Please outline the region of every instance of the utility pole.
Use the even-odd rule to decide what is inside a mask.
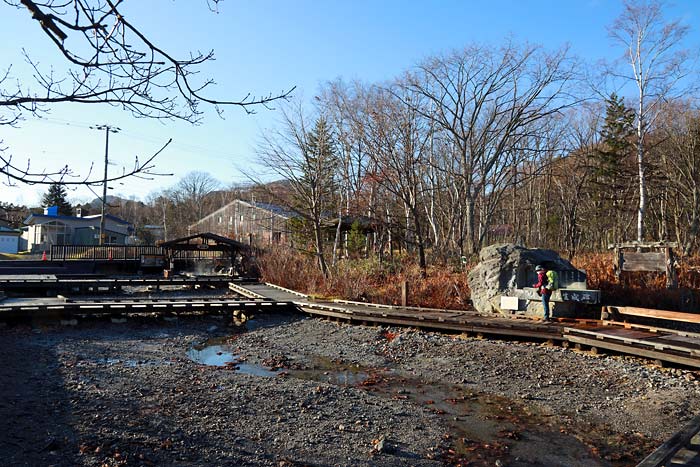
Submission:
[[[120,128],[114,127],[104,124],[90,127],[90,129],[105,130],[105,148],[104,167],[103,190],[101,201],[101,212],[99,238],[99,245],[104,245],[105,241],[105,211],[107,192],[108,166],[109,133],[116,133],[120,131]]]

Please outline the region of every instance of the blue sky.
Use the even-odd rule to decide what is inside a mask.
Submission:
[[[128,18],[172,54],[184,56],[190,51],[215,49],[216,59],[201,71],[217,82],[210,92],[214,98],[240,98],[249,92],[257,95],[278,92],[296,86],[296,94],[310,101],[321,83],[338,78],[371,82],[390,80],[429,55],[475,43],[500,45],[508,36],[556,49],[568,43],[573,53],[590,62],[614,58],[621,53],[608,41],[606,28],[621,11],[620,0],[364,1],[223,1],[218,14],[208,11],[205,0],[128,0],[124,9]],[[225,184],[246,181],[237,169],[250,167],[255,161],[255,147],[263,131],[277,124],[276,113],[261,108],[252,116],[237,108],[226,108],[224,120],[209,110],[200,126],[174,121],[163,122],[133,118],[130,114],[115,108],[70,104],[53,107],[46,119],[38,120],[30,117],[17,128],[0,127],[0,137],[18,162],[31,158],[33,167],[59,167],[67,163],[84,172],[94,160],[99,174],[104,151],[104,134],[88,126],[105,123],[119,127],[123,131],[110,137],[110,158],[118,164],[109,169],[116,172],[131,165],[134,155],[149,156],[171,137],[174,143],[157,159],[157,170],[176,174],[151,181],[133,180],[117,186],[109,193],[140,199],[177,182],[179,177],[194,169],[208,172]],[[32,57],[59,70],[65,69],[53,47],[25,10],[16,10],[0,2],[0,69],[13,64],[12,75],[21,82],[29,78],[19,52],[23,46]],[[0,200],[37,206],[46,186],[0,186]],[[679,1],[667,9],[667,18],[681,18],[692,27],[700,14],[700,1]],[[85,201],[96,197],[84,188],[69,192],[71,201]],[[687,38],[687,47],[700,45],[700,31],[694,27]]]

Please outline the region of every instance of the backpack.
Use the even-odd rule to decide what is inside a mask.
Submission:
[[[558,275],[556,271],[550,270],[546,272],[547,282],[547,289],[551,291],[557,290],[559,287],[558,279]]]

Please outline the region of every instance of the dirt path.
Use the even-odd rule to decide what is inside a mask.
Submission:
[[[522,343],[470,339],[402,329],[354,326],[298,317],[260,316],[242,333],[213,317],[183,318],[173,321],[131,318],[127,323],[81,322],[76,328],[52,325],[18,326],[0,329],[0,465],[110,466],[123,465],[203,466],[220,465],[261,466],[429,466],[448,465],[555,466],[634,465],[645,453],[700,409],[697,373],[654,368],[639,360],[619,357],[594,357],[558,348]],[[207,353],[222,366],[199,365],[187,357]]]

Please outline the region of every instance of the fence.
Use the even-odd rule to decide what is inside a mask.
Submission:
[[[139,260],[144,256],[166,256],[166,249],[159,246],[149,245],[134,246],[126,245],[52,245],[50,251],[50,255],[49,259],[54,261],[71,260]],[[217,259],[223,257],[228,257],[226,252],[214,250],[171,250],[172,259]]]
[[[199,259],[211,259],[228,258],[230,257],[229,253],[225,251],[213,250],[171,250],[170,253],[173,259],[186,259],[190,260]]]
[[[52,245],[50,252],[50,260],[140,260],[142,255],[149,255],[164,256],[164,251],[161,247],[152,245],[135,246],[127,245]]]

